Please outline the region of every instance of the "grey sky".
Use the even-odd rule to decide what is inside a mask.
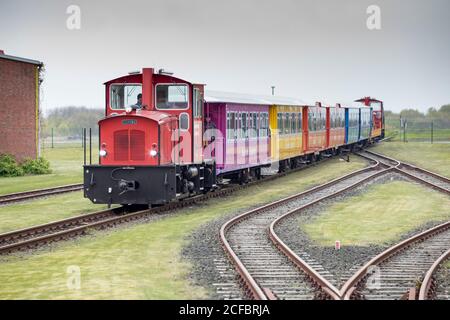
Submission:
[[[296,97],[307,101],[348,102],[366,95],[371,95],[383,100],[387,109],[398,111],[403,108],[412,107],[423,111],[432,106],[437,107],[450,101],[450,0],[346,0],[313,0],[309,1],[289,0],[198,0],[102,1],[72,0],[10,1],[0,0],[0,48],[8,54],[40,60],[46,64],[46,70],[42,101],[44,109],[67,105],[85,105],[91,107],[104,107],[103,82],[125,74],[129,71],[153,66],[167,68],[189,81],[206,83],[208,89],[270,95],[270,85],[275,85],[277,95]],[[71,3],[81,7],[81,30],[66,29],[66,9]],[[381,8],[381,30],[368,31],[366,8],[373,3]]]

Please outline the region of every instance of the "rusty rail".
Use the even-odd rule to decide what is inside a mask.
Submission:
[[[342,181],[359,174],[365,172],[378,169],[380,167],[380,163],[376,161],[374,165],[351,173],[316,187],[249,211],[233,218],[228,221],[221,226],[219,234],[221,242],[225,252],[231,261],[243,283],[245,291],[254,299],[261,300],[271,299],[264,293],[267,288],[261,288],[251,274],[244,265],[232,248],[226,236],[227,231],[235,225],[249,217],[261,213],[309,194],[312,194],[320,190],[333,185],[340,181]],[[291,261],[307,274],[310,278],[322,288],[325,293],[329,295],[332,299],[339,299],[338,292],[340,291],[337,289],[314,270],[305,262],[294,254],[273,232],[273,222],[270,228],[270,238],[278,244],[279,249],[290,257]],[[370,178],[386,173],[390,168],[382,170],[369,177]],[[364,183],[360,181],[356,184]]]
[[[243,185],[239,185],[225,186],[224,188],[205,194],[199,195],[179,201],[172,202],[160,207],[137,211],[133,210],[125,215],[127,209],[124,207],[115,208],[73,217],[44,224],[0,234],[0,255],[8,254],[17,251],[22,250],[33,249],[43,245],[72,238],[82,235],[87,234],[89,230],[100,230],[120,224],[145,218],[155,214],[162,213],[181,208],[213,198],[224,196],[251,186],[270,181],[280,178],[303,169],[305,167],[300,167],[295,169],[262,178]],[[329,158],[319,161],[324,163]]]
[[[346,300],[349,300],[354,293],[356,289],[358,284],[368,275],[368,271],[370,267],[378,265],[393,256],[400,253],[403,250],[407,248],[415,243],[439,233],[449,228],[450,228],[450,221],[444,223],[429,229],[411,237],[387,249],[373,258],[357,271],[343,286],[340,291],[340,295]]]
[[[34,190],[21,192],[2,195],[0,195],[0,205],[9,204],[9,203],[18,202],[24,201],[47,196],[54,195],[71,192],[82,190],[84,184],[73,184],[69,185],[59,186],[56,187],[41,189]]]
[[[422,168],[403,162],[381,154],[366,150],[364,152],[371,154],[377,157],[385,159],[391,161],[395,161],[399,162],[399,165],[395,167],[395,170],[401,174],[406,176],[411,179],[423,184],[445,194],[450,195],[450,190],[412,174],[401,168],[404,167],[416,171],[434,178],[446,183],[450,184],[450,179],[438,174]]]
[[[301,269],[316,283],[320,286],[335,300],[340,300],[341,298],[340,291],[311,267],[284,243],[276,233],[275,230],[275,226],[288,217],[319,203],[325,200],[333,198],[345,192],[361,185],[370,180],[385,174],[393,170],[393,167],[389,167],[357,182],[328,195],[322,197],[303,206],[290,211],[274,220],[269,227],[269,236],[272,241],[289,259]]]
[[[435,288],[436,283],[435,285],[434,275],[436,272],[439,266],[448,259],[450,258],[450,249],[444,253],[437,259],[426,273],[421,285],[419,293],[419,300],[425,300],[430,299],[433,293]]]

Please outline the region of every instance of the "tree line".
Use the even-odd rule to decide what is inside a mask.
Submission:
[[[395,113],[391,111],[386,111],[385,114],[386,123],[394,127],[400,127],[400,118],[408,120],[408,124],[413,125],[418,128],[429,128],[432,121],[433,125],[436,129],[450,129],[450,104],[446,104],[438,108],[431,107],[425,112],[421,112],[415,109],[404,109],[398,113]]]
[[[92,128],[94,134],[98,132],[98,121],[104,117],[104,109],[97,109],[75,106],[68,106],[66,107],[61,107],[50,110],[45,116],[41,118],[41,135],[43,138],[50,137],[53,129],[55,136],[59,136],[80,138],[82,133],[81,132],[82,128]]]
[[[41,134],[43,138],[51,136],[52,127],[56,136],[77,137],[81,137],[81,128],[92,128],[94,135],[98,130],[98,121],[104,117],[104,109],[97,109],[75,106],[69,106],[65,107],[61,107],[50,110],[41,120]],[[446,104],[438,108],[430,108],[424,113],[414,109],[405,109],[398,113],[386,110],[385,113],[386,123],[394,127],[399,127],[401,117],[408,120],[408,122],[420,126],[429,126],[432,121],[435,128],[450,128],[450,104]]]

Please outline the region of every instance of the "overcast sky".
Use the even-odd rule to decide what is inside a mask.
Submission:
[[[189,81],[208,84],[206,89],[258,94],[271,94],[270,85],[276,85],[276,95],[295,97],[308,101],[347,102],[368,95],[384,100],[386,109],[397,111],[409,107],[424,111],[431,106],[438,107],[450,101],[450,0],[309,0],[158,0],[136,1],[38,0],[34,1],[12,0],[0,0],[0,48],[8,54],[44,61],[46,67],[42,106],[46,109],[67,105],[104,106],[103,82],[143,67],[163,67]],[[377,5],[381,10],[381,30],[368,30],[366,23],[370,15],[365,12],[369,5]],[[77,4],[81,10],[80,30],[69,30],[66,25],[69,16],[66,12],[68,5]]]

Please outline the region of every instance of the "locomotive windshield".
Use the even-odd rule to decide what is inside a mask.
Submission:
[[[111,89],[110,103],[112,109],[124,109],[129,106],[136,105],[138,101],[138,95],[142,93],[142,86],[139,84],[112,84]]]
[[[184,84],[158,84],[156,87],[156,107],[159,109],[188,109],[188,86]]]

